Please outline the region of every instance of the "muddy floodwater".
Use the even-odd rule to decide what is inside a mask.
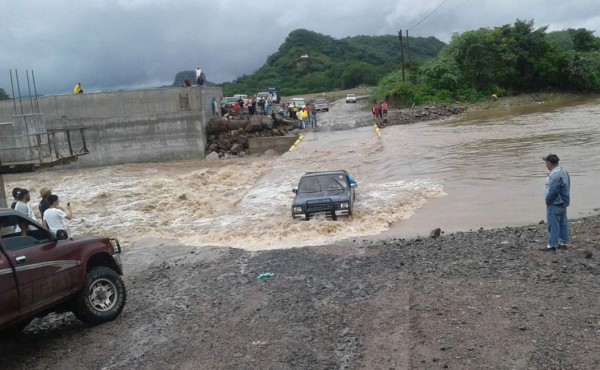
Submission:
[[[307,130],[304,140],[295,151],[279,156],[246,157],[227,160],[136,164],[77,170],[62,169],[4,176],[8,195],[15,186],[28,188],[33,196],[31,203],[37,210],[40,187],[51,187],[64,204],[71,202],[75,216],[68,227],[71,234],[111,235],[120,238],[126,245],[149,238],[169,239],[190,245],[230,246],[255,250],[326,244],[350,238],[427,235],[432,228],[441,227],[445,232],[533,223],[545,218],[542,190],[547,171],[541,158],[549,152],[557,153],[563,166],[571,173],[572,203],[568,213],[571,218],[597,213],[600,203],[597,189],[600,179],[600,99],[582,100],[478,111],[450,120],[386,127],[379,138],[371,127],[358,127],[357,122],[371,119],[361,104],[333,103],[330,112],[318,115],[321,125],[317,131]],[[304,171],[347,169],[359,182],[353,219],[300,221],[291,219],[290,210],[293,189]]]

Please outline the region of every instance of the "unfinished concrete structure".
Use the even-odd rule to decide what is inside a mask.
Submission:
[[[126,163],[189,159],[201,159],[205,157],[206,135],[206,124],[212,116],[211,101],[214,96],[218,101],[223,93],[220,87],[204,87],[195,86],[141,90],[39,97],[35,107],[32,105],[28,113],[29,103],[23,99],[23,112],[13,100],[0,102],[0,153],[7,158],[20,154],[9,149],[20,146],[14,143],[20,135],[25,136],[35,133],[45,134],[65,130],[72,132],[83,130],[85,142],[75,136],[71,138],[76,149],[83,148],[89,149],[89,154],[70,165],[76,167],[102,166]]]

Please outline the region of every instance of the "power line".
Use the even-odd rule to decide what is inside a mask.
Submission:
[[[455,7],[447,11],[443,14],[433,19],[426,23],[424,24],[427,25],[433,23],[438,20],[447,15],[453,12],[464,5],[473,0],[466,0],[464,1]]]
[[[449,0],[444,0],[442,3],[431,12],[423,18],[417,23],[408,29],[409,30],[411,30],[417,26],[434,13]]]

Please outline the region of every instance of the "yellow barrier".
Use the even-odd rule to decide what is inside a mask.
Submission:
[[[381,137],[381,133],[380,129],[377,124],[378,123],[374,123],[374,129],[376,134],[380,137]]]
[[[297,147],[304,138],[304,136],[302,133],[290,148],[289,150],[290,152],[296,149]]]

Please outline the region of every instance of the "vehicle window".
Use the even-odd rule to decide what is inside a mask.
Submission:
[[[12,251],[26,248],[53,240],[49,231],[38,226],[23,218],[13,215],[0,218],[0,230],[4,245],[7,249]],[[26,235],[23,235],[21,231],[16,232],[19,225],[27,228]]]
[[[310,177],[306,178],[303,178],[300,182],[298,192],[303,193],[308,193],[319,192],[321,191],[321,187],[316,177]]]
[[[347,185],[345,181],[343,180],[343,176],[339,175],[340,176],[316,176],[304,178],[300,181],[298,192],[301,193],[311,193],[316,192],[338,190],[342,190],[346,189]]]

